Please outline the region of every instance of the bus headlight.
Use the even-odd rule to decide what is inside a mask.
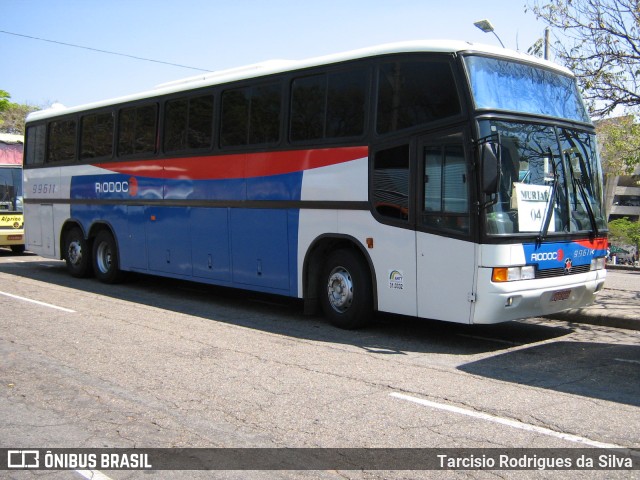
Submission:
[[[594,258],[591,260],[590,271],[606,269],[605,268],[605,259],[604,257],[600,257],[598,258]]]
[[[492,281],[498,283],[514,281],[535,279],[535,266],[519,266],[517,267],[495,267],[492,271]]]

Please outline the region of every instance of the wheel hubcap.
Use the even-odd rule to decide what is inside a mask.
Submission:
[[[111,266],[111,252],[109,246],[105,243],[101,243],[98,247],[96,254],[96,260],[97,266],[102,273],[108,272]]]
[[[82,249],[79,242],[75,241],[69,244],[68,251],[68,258],[72,265],[78,265],[82,260]]]
[[[343,313],[348,310],[353,302],[353,284],[351,274],[343,267],[336,267],[330,273],[328,281],[327,290],[329,302],[333,309],[339,313]]]

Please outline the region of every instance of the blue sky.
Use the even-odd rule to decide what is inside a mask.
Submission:
[[[310,2],[305,0],[108,0],[0,0],[0,30],[35,37],[210,70],[221,70],[272,59],[301,59],[396,41],[430,39],[453,39],[498,45],[498,39],[474,27],[473,21],[489,18],[506,47],[524,51],[543,35],[545,25],[537,20],[532,12],[525,13],[525,0],[389,0],[326,0]],[[44,106],[57,102],[72,106],[147,90],[158,84],[195,75],[198,71],[91,51],[0,33],[0,89],[8,91],[13,102]]]

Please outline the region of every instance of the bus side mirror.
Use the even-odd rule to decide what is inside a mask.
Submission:
[[[488,195],[497,193],[498,189],[499,173],[500,175],[499,166],[499,160],[495,150],[496,146],[495,144],[489,142],[481,144],[481,161],[482,183],[483,192]]]

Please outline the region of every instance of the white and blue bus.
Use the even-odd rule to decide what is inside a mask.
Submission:
[[[378,311],[461,323],[484,324],[541,315],[591,304],[605,281],[606,223],[603,211],[602,177],[594,130],[571,73],[558,65],[512,51],[462,42],[439,41],[392,44],[302,61],[277,61],[203,75],[160,86],[149,92],[83,106],[34,112],[27,118],[24,194],[28,249],[46,257],[64,259],[72,276],[94,276],[106,283],[119,281],[124,272],[137,272],[303,298],[306,312],[321,308],[331,322],[346,329],[362,326]]]

